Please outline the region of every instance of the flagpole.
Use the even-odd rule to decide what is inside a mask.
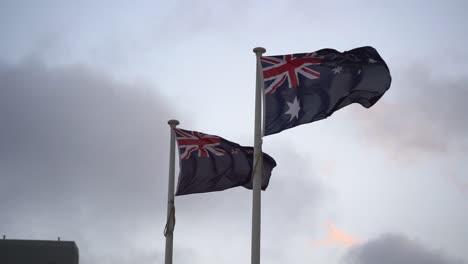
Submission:
[[[170,147],[169,170],[168,191],[167,214],[167,221],[165,229],[164,234],[166,238],[165,251],[165,264],[172,264],[173,258],[173,233],[175,222],[175,208],[174,204],[175,174],[175,140],[174,129],[180,122],[176,120],[169,120],[168,123],[170,127]]]
[[[261,194],[262,180],[263,166],[262,143],[262,100],[264,87],[263,78],[263,74],[261,64],[261,55],[267,51],[261,47],[253,48],[253,50],[256,55],[257,66],[256,64],[256,87],[255,108],[254,153],[254,164],[253,187],[252,212],[252,224],[251,259],[251,264],[260,264],[260,252],[261,218]]]

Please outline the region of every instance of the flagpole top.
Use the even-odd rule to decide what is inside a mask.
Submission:
[[[257,54],[262,54],[266,52],[266,49],[262,47],[257,47],[253,49],[253,52]]]
[[[180,124],[178,120],[172,119],[168,121],[168,124],[172,127],[174,127]]]

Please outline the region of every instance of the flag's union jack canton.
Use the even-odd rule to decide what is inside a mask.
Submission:
[[[246,147],[214,135],[209,135],[204,133],[175,128],[174,131],[179,148],[180,168],[178,183],[176,195],[182,195],[196,193],[219,191],[238,186],[242,186],[249,189],[252,189],[253,151],[253,147]],[[277,165],[274,159],[263,152],[264,172],[262,179],[262,189],[265,190],[268,185],[273,168]]]
[[[349,51],[341,52],[331,49],[324,49],[309,53],[302,53],[285,55],[261,57],[262,72],[264,80],[265,91],[265,135],[271,135],[296,126],[320,120],[326,118],[339,109],[353,103],[358,103],[367,108],[376,103],[390,87],[391,81],[390,73],[386,64],[375,49],[371,47],[361,47]]]
[[[271,81],[265,89],[265,94],[273,94],[283,83],[287,82],[289,88],[296,88],[300,85],[298,76],[299,74],[309,79],[316,79],[320,77],[320,73],[309,66],[320,64],[321,59],[317,57],[315,53],[308,53],[304,55],[299,55],[295,54],[279,56],[263,57],[261,59],[263,66],[263,74],[265,82]]]
[[[219,137],[198,132],[194,131],[186,131],[179,129],[174,129],[179,148],[183,152],[179,155],[181,159],[188,159],[194,151],[198,151],[198,157],[210,157],[210,153],[217,156],[221,156],[225,154],[225,150],[216,147],[220,145],[222,139]]]

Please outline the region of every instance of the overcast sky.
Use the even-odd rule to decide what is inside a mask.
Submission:
[[[76,241],[80,251],[80,264],[163,263],[167,188],[169,136],[168,119],[179,119],[181,128],[220,136],[243,145],[253,145],[255,73],[254,47],[264,46],[268,55],[308,52],[330,47],[342,51],[362,46],[374,46],[388,64],[393,79],[391,88],[375,106],[369,109],[354,105],[344,108],[328,119],[295,128],[264,138],[264,150],[277,160],[268,189],[262,193],[262,263],[400,264],[468,264],[468,180],[466,160],[468,153],[468,60],[467,1],[317,1],[188,1],[38,1],[2,0],[0,7],[0,233],[14,239],[57,239]],[[235,188],[223,192],[189,195],[176,198],[175,263],[250,263],[251,190]]]

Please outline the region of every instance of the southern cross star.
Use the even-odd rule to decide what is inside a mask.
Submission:
[[[290,120],[288,121],[292,121],[294,118],[298,118],[300,109],[299,100],[298,102],[297,97],[295,97],[293,102],[287,102],[289,109],[284,113],[290,115]]]
[[[338,66],[332,69],[332,70],[334,74],[337,74],[341,73],[342,69],[343,70],[342,66]]]

